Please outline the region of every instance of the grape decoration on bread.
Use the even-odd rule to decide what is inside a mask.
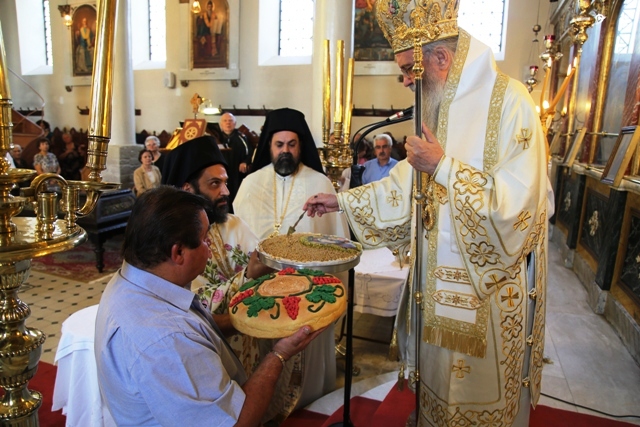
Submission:
[[[247,335],[259,338],[280,338],[292,335],[303,326],[308,325],[315,331],[328,325],[337,320],[345,311],[347,301],[345,287],[339,279],[332,275],[313,269],[295,269],[290,267],[247,282],[241,287],[229,304],[231,322],[237,330]]]

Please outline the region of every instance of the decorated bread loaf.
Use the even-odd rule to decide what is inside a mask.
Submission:
[[[244,284],[230,302],[230,316],[233,326],[239,331],[247,335],[260,338],[280,338],[292,335],[304,325],[309,325],[314,331],[324,327],[338,319],[346,309],[346,296],[345,287],[338,278],[318,270],[286,268],[278,272],[266,275],[248,282]]]

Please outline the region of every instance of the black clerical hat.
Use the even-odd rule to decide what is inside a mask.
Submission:
[[[287,108],[283,108],[272,111],[268,113],[265,120],[254,160],[253,159],[252,170],[257,170],[271,163],[270,148],[271,139],[274,133],[282,131],[288,131],[295,132],[300,140],[301,150],[301,163],[323,174],[325,173],[323,169],[316,145],[303,113],[293,109]]]
[[[217,144],[217,140],[214,137],[206,135],[186,142],[173,149],[170,153],[166,154],[167,157],[164,163],[162,173],[162,184],[171,185],[180,188],[194,176],[204,168],[217,164],[222,164],[226,169],[228,166]]]

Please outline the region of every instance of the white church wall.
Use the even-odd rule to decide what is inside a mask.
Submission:
[[[174,0],[167,0],[167,58],[165,70],[134,70],[135,108],[141,109],[142,115],[136,117],[136,131],[170,131],[177,126],[179,121],[192,116],[189,100],[195,92],[221,106],[253,109],[291,107],[310,115],[312,108],[309,90],[311,83],[311,65],[258,66],[258,0],[242,0],[240,7],[240,73],[239,86],[233,89],[229,81],[191,81],[185,89],[179,82],[179,56],[185,46],[181,46],[179,31],[189,31],[180,27],[180,15],[188,12],[188,5]],[[70,68],[69,49],[70,35],[57,12],[57,2],[52,2],[51,10],[52,33],[54,57],[54,70],[52,75],[30,76],[22,77],[46,99],[45,118],[55,127],[73,127],[86,129],[89,117],[80,115],[76,107],[84,108],[90,103],[90,86],[73,86],[71,93],[65,90]],[[507,40],[505,60],[497,64],[508,75],[522,81],[529,62],[533,26],[539,3],[532,1],[512,0],[509,10],[509,31]],[[354,103],[357,108],[403,109],[412,104],[413,94],[399,83],[396,76],[356,76],[354,83]],[[0,0],[0,20],[2,24],[8,66],[17,73],[21,74],[17,35],[15,0]],[[22,83],[10,73],[9,77],[14,105],[18,108],[39,107],[42,102]],[[239,122],[258,132],[264,120],[263,116],[237,117]],[[164,87],[163,81],[166,70],[177,74],[178,80],[174,89]],[[406,123],[388,129],[397,137],[411,132],[411,125]],[[352,131],[378,118],[353,117]],[[549,6],[547,0],[541,0],[540,23],[544,29]]]

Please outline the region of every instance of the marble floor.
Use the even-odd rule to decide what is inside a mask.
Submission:
[[[624,418],[620,420],[640,425],[640,366],[633,360],[617,335],[605,318],[594,313],[588,305],[586,292],[575,274],[563,265],[559,249],[552,243],[549,249],[549,282],[547,299],[546,354],[549,363],[544,366],[541,404],[579,412],[590,413],[584,407],[615,415],[634,415],[638,418]],[[39,271],[33,271],[18,296],[30,306],[32,313],[26,322],[27,326],[39,328],[48,335],[43,348],[42,361],[53,363],[63,321],[71,314],[85,307],[98,303],[110,275],[88,283],[62,278]],[[353,377],[352,397],[367,392],[369,396],[377,391],[384,394],[397,375],[396,363],[388,360],[388,344],[372,342],[355,338],[354,343],[354,363],[360,370],[360,374]],[[354,334],[388,342],[393,322],[392,318],[355,314],[354,319]],[[329,414],[342,403],[344,391],[338,390],[315,403],[310,409]],[[344,385],[344,359],[338,355],[338,387]],[[341,328],[336,325],[336,336]]]
[[[562,409],[605,416],[581,407],[585,407],[613,415],[635,415],[637,418],[621,418],[618,420],[640,425],[640,367],[632,358],[613,328],[604,317],[594,313],[587,303],[587,293],[575,274],[564,266],[559,249],[552,243],[549,249],[549,261],[545,347],[546,364],[543,371],[541,404]],[[353,377],[352,397],[365,393],[368,397],[377,398],[376,391],[384,397],[397,377],[397,366],[386,358],[389,346],[354,339],[354,363],[361,371],[359,375]],[[387,338],[393,319],[355,313],[354,318],[354,335],[378,338]],[[343,392],[339,390],[307,408],[322,413],[333,413],[343,402]],[[344,361],[338,359],[338,386],[344,385]]]

